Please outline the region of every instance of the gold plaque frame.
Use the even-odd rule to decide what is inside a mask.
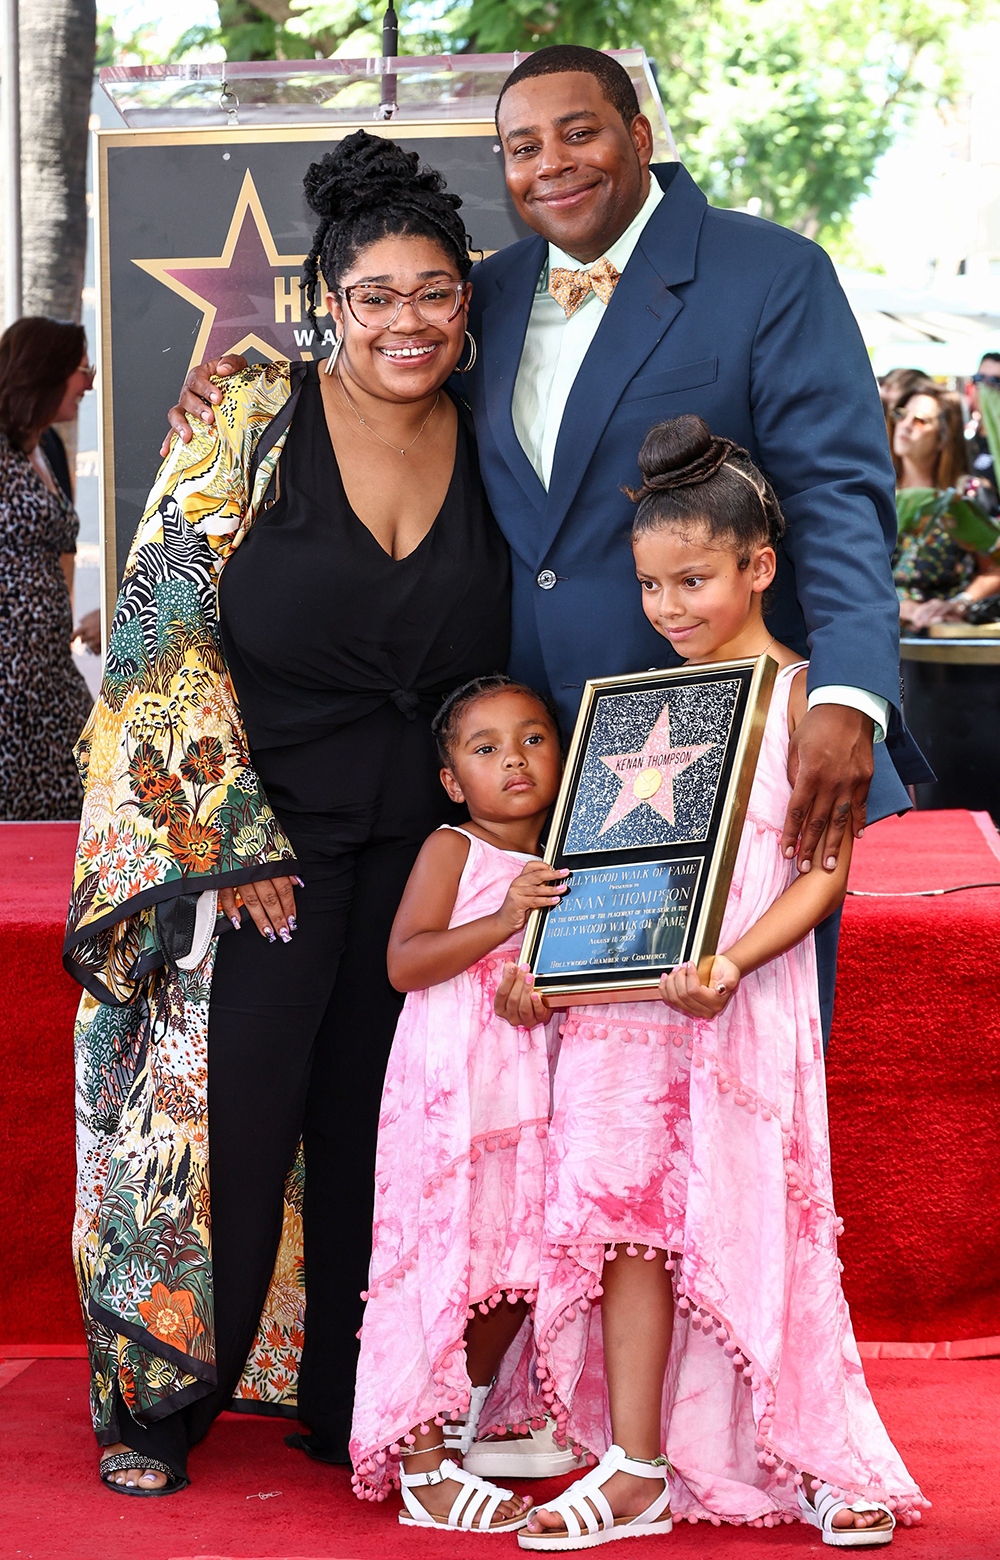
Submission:
[[[668,872],[672,863],[696,878],[681,939],[683,949],[678,959],[631,970],[621,967],[603,974],[593,964],[557,974],[548,966],[544,952],[548,924],[573,913],[572,891],[560,905],[530,914],[525,930],[520,959],[533,969],[536,989],[556,1008],[602,1000],[655,1000],[661,974],[678,963],[693,960],[706,980],[718,942],[778,663],[765,653],[757,658],[590,680],[586,682],[549,831],[544,860],[554,866],[590,873],[602,870],[605,875],[648,867]],[[715,747],[717,775],[702,810],[704,836],[650,844],[648,814],[638,815],[648,838],[610,844],[573,849],[571,833],[581,808],[590,805],[581,781],[591,760],[608,763],[608,755],[594,752],[594,731],[602,701],[663,693],[662,708],[669,715],[670,691],[727,683],[738,683],[728,730],[718,730],[714,742],[700,745],[702,755]],[[646,787],[633,784],[634,811],[647,802]],[[644,771],[655,776],[653,796],[661,784],[660,770]],[[696,873],[687,864],[698,861]],[[688,759],[685,768],[699,761]]]

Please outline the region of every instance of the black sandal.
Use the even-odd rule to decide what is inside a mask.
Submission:
[[[186,1475],[178,1475],[164,1462],[130,1451],[102,1458],[99,1468],[101,1482],[113,1492],[131,1496],[148,1497],[170,1495],[184,1489],[190,1482]],[[158,1488],[143,1488],[116,1483],[111,1475],[136,1469],[167,1475],[167,1484]]]

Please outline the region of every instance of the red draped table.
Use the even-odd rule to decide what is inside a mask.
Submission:
[[[932,898],[850,897],[845,905],[836,1008],[828,1074],[836,1196],[847,1229],[841,1244],[845,1284],[859,1339],[955,1354],[1000,1351],[1000,1122],[996,1107],[1000,1046],[997,968],[1000,945],[1000,888],[989,888]],[[61,942],[75,832],[68,824],[0,824],[0,1209],[4,1278],[0,1291],[0,1352],[69,1351],[82,1342],[69,1250],[73,1197],[73,1097],[72,1024],[80,990],[61,969]],[[985,814],[918,812],[874,826],[856,849],[851,883],[854,890],[892,894],[1000,878],[1000,842]]]

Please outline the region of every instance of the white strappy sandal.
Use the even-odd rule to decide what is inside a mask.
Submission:
[[[829,1483],[822,1483],[814,1493],[814,1505],[808,1498],[803,1487],[798,1490],[799,1507],[805,1520],[821,1531],[824,1545],[846,1548],[881,1547],[891,1543],[895,1526],[895,1517],[886,1505],[859,1499],[851,1504],[840,1495],[834,1495]],[[875,1528],[834,1528],[833,1517],[844,1508],[858,1514],[880,1512],[889,1518],[890,1526]]]
[[[598,1464],[560,1496],[541,1508],[562,1518],[565,1530],[550,1529],[543,1533],[518,1533],[518,1543],[521,1548],[542,1551],[564,1551],[591,1548],[620,1539],[670,1534],[673,1524],[669,1511],[668,1476],[672,1471],[666,1457],[653,1462],[632,1460],[620,1446],[612,1445]],[[646,1510],[634,1518],[615,1517],[601,1487],[618,1471],[663,1482],[663,1490]]]
[[[528,1519],[528,1513],[496,1523],[492,1520],[498,1508],[504,1501],[516,1498],[511,1490],[501,1488],[466,1472],[450,1459],[444,1459],[437,1469],[417,1474],[400,1473],[401,1492],[406,1510],[399,1513],[399,1523],[404,1526],[471,1531],[479,1534],[512,1532],[524,1526]],[[414,1488],[432,1486],[450,1480],[462,1485],[446,1517],[435,1517],[409,1492]]]
[[[442,1436],[446,1449],[464,1459],[477,1437],[479,1422],[486,1401],[492,1389],[492,1383],[484,1386],[475,1386],[471,1388],[469,1409],[464,1420],[446,1421],[443,1427]]]

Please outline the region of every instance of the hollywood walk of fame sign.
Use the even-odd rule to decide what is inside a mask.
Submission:
[[[131,540],[158,468],[167,408],[176,401],[189,366],[237,349],[253,361],[318,358],[328,354],[333,340],[330,317],[319,310],[316,331],[305,316],[298,280],[316,226],[301,189],[304,169],[357,127],[388,136],[443,173],[450,188],[463,197],[463,214],[475,248],[490,252],[525,235],[504,185],[502,162],[493,121],[406,122],[398,117],[389,125],[374,122],[242,128],[104,131],[96,134],[99,335],[98,351],[101,422],[106,602],[113,604]]]
[[[597,1000],[617,1001],[655,998],[661,973],[690,959],[705,969],[716,950],[777,665],[767,654],[754,659],[593,680],[586,684],[546,847],[545,861],[571,870],[569,891],[556,907],[532,914],[526,926],[521,958],[534,972],[536,988],[556,1007]]]

